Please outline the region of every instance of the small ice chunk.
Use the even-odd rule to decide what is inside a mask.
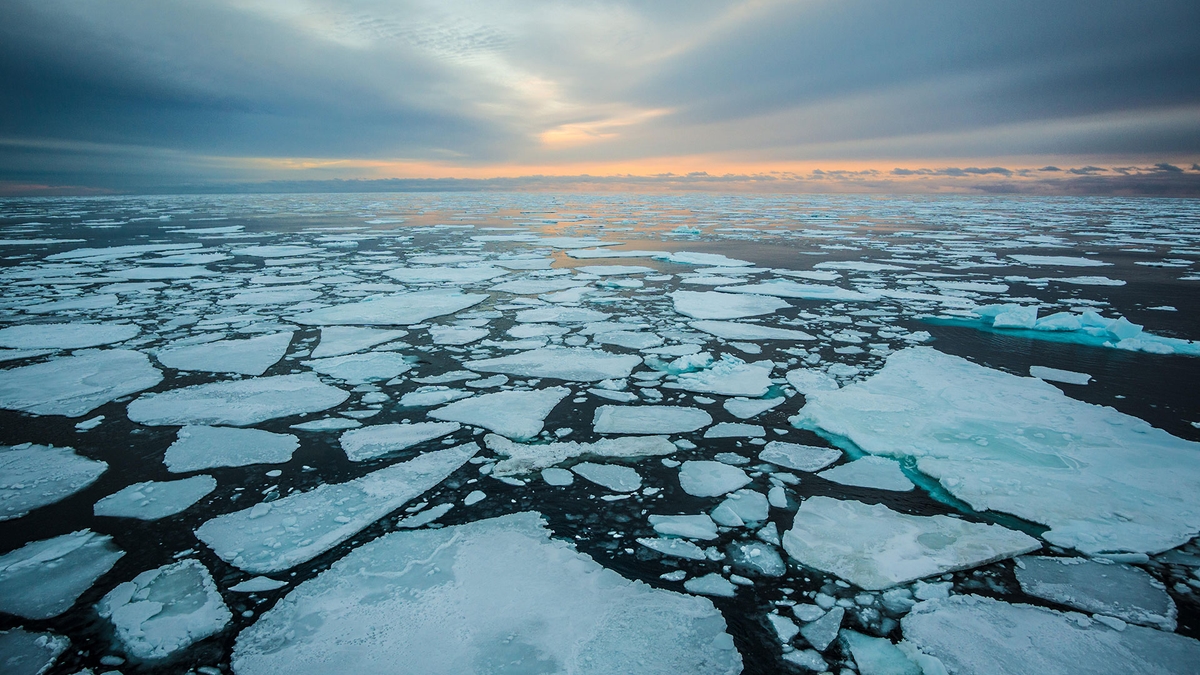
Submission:
[[[571,392],[567,387],[552,387],[530,391],[502,391],[457,401],[433,410],[427,414],[432,418],[483,427],[514,440],[531,439],[543,430],[545,417]]]
[[[492,475],[497,477],[522,474],[558,464],[574,457],[585,456],[625,459],[669,455],[678,449],[664,436],[637,436],[601,439],[593,443],[562,442],[526,444],[515,443],[501,436],[490,434],[484,437],[485,445],[494,452],[505,457],[495,465]]]
[[[751,482],[750,478],[742,469],[715,461],[702,460],[684,462],[679,471],[679,479],[681,487],[687,494],[698,497],[717,497],[738,489]]]
[[[574,475],[569,471],[565,469],[551,467],[544,469],[540,472],[543,479],[547,484],[554,486],[564,486],[571,485],[574,481]]]
[[[643,362],[640,356],[611,354],[601,351],[583,348],[549,347],[531,350],[497,358],[466,361],[463,366],[475,371],[501,373],[522,377],[540,377],[572,381],[583,381],[592,382],[609,379],[629,377],[632,369]]]
[[[812,649],[796,650],[782,654],[782,659],[787,662],[805,669],[818,673],[828,671],[828,664],[822,657],[820,653]]]
[[[129,324],[60,323],[49,324],[27,324],[11,326],[0,329],[0,347],[18,349],[78,349],[122,342],[139,335],[140,329],[137,325]]]
[[[780,309],[790,306],[788,302],[778,298],[760,295],[736,295],[712,291],[681,291],[671,293],[675,311],[691,318],[704,320],[708,319],[723,320],[743,318],[773,313]]]
[[[915,487],[911,480],[903,473],[898,462],[884,457],[866,456],[848,463],[828,469],[817,474],[821,478],[844,485],[870,488],[893,491],[911,491]]]
[[[399,339],[406,336],[408,332],[404,330],[395,330],[355,327],[330,326],[320,329],[320,341],[310,356],[315,359],[345,355],[368,349],[376,345]]]
[[[781,643],[788,644],[799,632],[799,627],[789,618],[773,613],[768,613],[767,618],[775,632]]]
[[[289,582],[277,580],[263,576],[255,576],[229,587],[229,591],[240,593],[249,593],[264,592],[278,589],[287,586]]]
[[[482,490],[473,490],[464,497],[463,502],[464,506],[471,506],[483,500],[488,496]]]
[[[1030,375],[1043,380],[1078,385],[1086,385],[1090,382],[1092,378],[1089,374],[1035,365],[1029,368]]]
[[[694,560],[706,560],[706,554],[702,548],[688,541],[675,538],[638,538],[637,542],[641,545],[668,556],[679,557]]]
[[[774,408],[786,401],[786,397],[774,397],[776,398],[756,399],[735,398],[724,401],[723,406],[726,411],[740,419],[750,419],[766,411]]]
[[[128,654],[140,659],[161,659],[222,630],[232,618],[209,572],[197,559],[186,559],[139,574],[132,581],[119,584],[97,604],[97,614],[113,623],[117,636]]]
[[[176,370],[233,373],[257,376],[262,374],[284,356],[292,339],[292,332],[283,332],[248,339],[222,340],[200,344],[160,350],[155,356],[162,365]]]
[[[845,614],[845,609],[839,605],[826,612],[821,618],[802,627],[799,632],[811,645],[819,651],[823,651],[829,647],[837,637]]]
[[[349,393],[321,382],[315,374],[305,373],[243,380],[209,383],[143,395],[129,404],[127,409],[129,418],[135,422],[151,426],[196,424],[244,426],[275,418],[320,411],[339,405],[349,397]]]
[[[711,573],[706,575],[690,579],[684,582],[685,589],[694,594],[724,597],[734,597],[736,593],[736,586],[728,580],[716,573]]]
[[[712,423],[712,417],[706,412],[697,408],[674,406],[648,405],[628,406],[605,405],[596,408],[593,421],[594,431],[601,434],[660,434],[683,433],[697,430]]]
[[[409,371],[412,367],[401,354],[389,351],[383,352],[370,352],[303,361],[302,364],[318,372],[351,384],[362,384],[374,381],[387,380]]]
[[[82,490],[93,483],[107,468],[108,464],[77,455],[73,449],[29,444],[14,446],[0,446],[0,521],[18,518],[37,508],[58,502]]]
[[[162,381],[162,375],[144,354],[129,350],[113,349],[109,350],[84,350],[75,352],[70,356],[53,359],[49,361],[0,371],[0,408],[23,411],[41,415],[62,415],[68,417],[80,417],[115,399],[153,387]]]
[[[587,480],[617,492],[632,492],[641,488],[642,480],[637,471],[629,467],[607,464],[599,464],[587,462],[573,466],[571,470]]]
[[[818,496],[808,498],[801,503],[791,530],[784,534],[783,545],[788,554],[804,565],[839,576],[863,589],[880,590],[902,583],[950,571],[974,567],[1039,549],[1041,543],[1026,534],[995,525],[976,523],[946,516],[916,516],[899,513],[884,506]]]
[[[763,426],[741,423],[734,423],[722,422],[708,428],[702,436],[707,439],[716,438],[760,438],[766,435]]]
[[[200,475],[172,481],[148,481],[131,485],[96,502],[93,507],[94,515],[104,517],[123,517],[149,521],[156,520],[182,512],[213,491],[217,485],[216,479],[208,475]]]
[[[1021,564],[1015,568],[1016,577],[1024,593],[1088,612],[1104,614],[1132,623],[1154,627],[1173,632],[1176,627],[1176,606],[1170,596],[1154,578],[1141,569],[1123,564],[1111,564],[1080,558],[1058,558],[1029,556],[1017,559]]]
[[[712,393],[730,396],[758,397],[766,394],[772,385],[770,378],[774,363],[766,360],[748,364],[740,359],[729,355],[723,355],[720,360],[705,369],[694,372],[680,373],[676,381],[665,383],[663,387],[702,393]]]
[[[341,446],[350,461],[358,462],[373,459],[404,450],[415,445],[450,434],[460,429],[460,424],[453,422],[425,422],[408,424],[388,424],[368,426],[348,431],[342,434],[339,440]]]
[[[769,506],[767,497],[756,491],[749,489],[740,489],[728,495],[718,508],[726,508],[737,516],[743,524],[752,524],[762,522],[768,518]]]
[[[610,316],[605,313],[585,308],[575,307],[543,307],[518,312],[515,319],[520,323],[557,323],[570,324],[598,322],[606,319]]]
[[[176,441],[167,449],[163,460],[169,471],[177,474],[217,467],[234,467],[258,464],[279,464],[289,461],[300,443],[294,435],[274,433],[256,429],[192,425],[183,427],[178,431]]]
[[[396,527],[401,528],[415,528],[422,527],[437,520],[454,508],[454,503],[450,502],[446,502],[397,521]]]
[[[706,540],[716,539],[718,535],[716,524],[708,515],[701,514],[697,515],[651,515],[647,517],[655,531],[661,535]]]
[[[363,425],[356,420],[343,418],[331,417],[298,424],[291,425],[289,428],[306,431],[337,431],[359,427]]]
[[[644,349],[655,348],[664,343],[663,338],[654,333],[647,333],[632,331],[611,331],[600,333],[594,337],[593,341],[598,344],[611,344],[630,349]]]
[[[842,452],[836,449],[777,441],[770,441],[759,454],[759,459],[776,465],[795,470],[810,472],[818,471],[835,462],[842,456]]]
[[[57,616],[68,610],[84,592],[91,588],[95,581],[109,571],[125,553],[114,545],[110,536],[95,533],[89,530],[81,530],[76,532],[30,543],[0,557],[0,611],[28,619],[41,620]]]

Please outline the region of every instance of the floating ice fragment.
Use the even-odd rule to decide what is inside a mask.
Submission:
[[[703,437],[707,439],[712,438],[761,438],[766,434],[763,426],[741,423],[734,423],[722,422],[708,428],[705,432]]]
[[[0,557],[0,611],[28,619],[43,620],[62,614],[125,554],[112,543],[111,537],[86,530],[76,532],[44,540],[32,542]]]
[[[776,441],[770,441],[759,454],[759,459],[787,468],[807,472],[815,472],[838,460],[842,455],[842,451],[835,449]]]
[[[782,308],[790,306],[787,302],[776,298],[759,295],[733,295],[712,291],[701,292],[689,291],[676,291],[670,294],[674,304],[675,311],[695,319],[714,319],[721,320],[742,318],[773,313]]]
[[[799,630],[802,636],[819,651],[824,651],[837,638],[845,613],[845,608],[838,606],[831,609],[820,618],[804,626]]]
[[[779,553],[771,546],[758,542],[735,542],[729,545],[729,559],[734,568],[744,573],[768,577],[782,577],[787,571],[786,565]]]
[[[567,387],[551,387],[530,391],[501,391],[454,402],[429,412],[428,416],[439,420],[452,421],[483,427],[504,436],[517,440],[532,438],[543,430],[545,417],[571,392]]]
[[[52,323],[54,324],[27,324],[11,326],[0,329],[0,347],[19,349],[77,349],[121,342],[139,335],[140,329],[137,325],[126,324]]]
[[[699,461],[686,461],[680,466],[679,479],[681,487],[687,494],[698,497],[717,497],[738,489],[751,482],[749,476],[741,469],[720,462],[701,460]]]
[[[354,327],[331,326],[320,329],[320,341],[311,354],[312,358],[317,359],[354,353],[387,342],[405,337],[409,333],[404,330],[394,330]]]
[[[6,675],[41,675],[49,670],[58,658],[70,644],[67,638],[48,633],[32,633],[18,627],[7,631],[0,631],[0,664],[4,665]]]
[[[706,560],[706,555],[703,549],[689,541],[672,538],[638,538],[637,543],[665,555],[695,560]]]
[[[1112,564],[1080,558],[1057,558],[1029,556],[1017,559],[1020,563],[1015,570],[1016,577],[1025,593],[1080,610],[1112,616],[1128,622],[1174,632],[1176,626],[1176,605],[1159,582],[1141,569],[1123,564]]]
[[[182,473],[218,467],[234,467],[258,464],[277,464],[289,461],[293,453],[299,446],[298,438],[289,434],[279,434],[256,429],[249,429],[192,425],[182,427],[178,432],[176,441],[167,449],[163,460],[169,471],[176,473]]]
[[[911,491],[915,486],[902,471],[898,462],[884,457],[869,456],[823,471],[816,475],[839,484],[893,491]]]
[[[701,393],[712,393],[731,396],[758,397],[767,393],[772,385],[770,378],[775,363],[765,360],[747,364],[739,358],[728,355],[722,355],[721,359],[704,370],[679,374],[676,381],[664,383],[664,388],[677,389]]]
[[[441,437],[459,430],[460,424],[453,422],[425,422],[410,424],[389,424],[368,426],[348,431],[342,434],[339,441],[349,460],[356,462],[370,460],[403,450],[426,441]]]
[[[429,267],[399,268],[387,271],[385,275],[402,283],[458,285],[476,283],[489,280],[507,274],[508,270],[490,266],[480,266],[476,267]]]
[[[834,286],[802,284],[788,280],[774,279],[760,283],[737,286],[722,286],[718,291],[724,293],[737,293],[786,298],[840,302],[875,301],[880,299],[880,293],[874,291],[864,292],[849,290]]]
[[[287,586],[288,582],[272,579],[268,577],[256,576],[229,587],[229,591],[240,593],[250,593],[270,591]]]
[[[701,514],[697,515],[648,515],[648,520],[656,532],[662,535],[677,537],[707,540],[716,539],[718,535],[716,524],[708,515]]]
[[[908,658],[903,651],[886,638],[870,637],[847,629],[840,632],[840,638],[852,656],[861,675],[923,675],[923,669]]]
[[[284,332],[248,339],[215,341],[197,345],[163,349],[156,354],[157,360],[165,366],[178,370],[235,373],[258,376],[262,374],[284,356],[292,338],[292,332]]]
[[[420,387],[416,390],[403,395],[399,401],[399,405],[405,407],[427,407],[440,405],[471,396],[472,392],[440,386],[433,385]]]
[[[1009,257],[1026,265],[1037,266],[1082,267],[1107,266],[1112,264],[1093,258],[1062,256],[1022,255],[1010,255]]]
[[[785,402],[787,398],[781,397],[762,399],[749,399],[739,398],[727,399],[723,404],[724,409],[731,414],[741,419],[750,419]]]
[[[488,336],[490,332],[487,328],[460,326],[430,326],[429,333],[433,344],[440,345],[462,345],[474,342]]]
[[[148,481],[131,485],[98,501],[93,507],[93,515],[105,517],[123,517],[144,520],[156,520],[182,512],[210,493],[216,488],[217,482],[212,476],[200,475],[184,479],[171,481]]]
[[[766,520],[768,516],[768,498],[758,492],[750,489],[741,489],[731,493],[717,509],[724,509],[735,515],[740,522],[737,526],[758,523]]]
[[[321,382],[314,374],[307,373],[196,385],[159,393],[145,394],[129,404],[127,411],[130,420],[147,425],[221,425],[244,426],[275,418],[320,411],[339,405],[349,397],[349,393]]]
[[[546,483],[553,486],[564,486],[571,485],[574,481],[574,475],[568,470],[553,467],[541,470],[541,476]]]
[[[1043,380],[1078,385],[1087,385],[1092,378],[1089,374],[1041,366],[1030,366],[1030,375]]]
[[[733,340],[783,340],[806,341],[818,339],[810,334],[802,331],[764,326],[757,324],[743,323],[731,321],[693,321],[688,324],[697,329],[724,339]]]
[[[608,314],[585,308],[575,307],[542,307],[544,308],[531,309],[518,312],[515,319],[520,323],[564,323],[569,324],[598,322],[609,318]]]
[[[550,347],[537,349],[497,358],[466,361],[463,365],[472,370],[484,372],[502,373],[523,377],[541,377],[572,381],[598,381],[607,379],[628,377],[634,367],[642,362],[641,357],[633,355],[619,355],[591,349]]]
[[[430,290],[382,296],[355,303],[345,303],[293,316],[291,320],[304,325],[408,325],[420,323],[428,319],[460,311],[486,300],[489,296],[485,294],[464,294],[454,290]]]
[[[684,581],[684,588],[691,593],[702,595],[706,595],[722,597],[734,597],[736,593],[736,586],[720,575],[715,573],[705,575]]]
[[[818,370],[797,369],[789,371],[786,375],[787,382],[800,393],[807,395],[813,392],[837,390],[840,386],[837,381],[828,375]]]
[[[0,408],[23,411],[41,415],[62,415],[68,417],[80,417],[113,400],[157,385],[162,379],[162,374],[152,366],[145,355],[135,351],[115,349],[111,350],[85,350],[76,352],[71,355],[36,364],[0,371]]]
[[[642,479],[635,469],[625,466],[584,462],[571,467],[572,471],[591,482],[595,483],[616,492],[631,492],[640,489],[642,485]]]
[[[353,354],[303,361],[302,364],[318,372],[351,384],[361,384],[372,381],[387,380],[409,371],[412,367],[400,353],[388,351]]]
[[[706,412],[696,408],[673,406],[642,405],[634,406],[621,406],[607,405],[596,408],[593,421],[594,431],[601,434],[665,434],[691,432],[706,426],[712,423],[712,417]]]
[[[499,435],[489,434],[483,440],[489,450],[506,457],[495,464],[491,475],[499,477],[523,474],[555,465],[572,458],[583,456],[621,459],[669,455],[678,449],[664,436],[641,436],[601,439],[593,443],[561,442],[533,444],[515,443]]]

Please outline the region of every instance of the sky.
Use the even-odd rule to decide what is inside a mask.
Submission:
[[[934,1],[484,0],[3,0],[0,11],[0,195],[229,190],[379,189],[730,190],[817,192],[1002,192],[1200,196],[1200,2],[1183,1]]]

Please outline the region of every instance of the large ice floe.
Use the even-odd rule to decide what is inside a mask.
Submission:
[[[516,440],[529,439],[539,434],[543,429],[545,417],[571,392],[567,387],[551,387],[530,391],[501,391],[456,401],[430,411],[428,415],[436,419],[463,423],[481,427]]]
[[[803,331],[765,326],[756,324],[732,321],[692,321],[689,325],[696,329],[726,340],[775,340],[808,341],[816,340],[816,337]]]
[[[128,418],[139,423],[149,425],[221,425],[244,426],[270,419],[320,411],[339,405],[349,397],[349,393],[321,382],[315,374],[307,373],[201,384],[159,393],[144,394],[130,403],[127,408]]]
[[[840,577],[864,589],[877,590],[945,572],[974,567],[1037,550],[1042,544],[1029,535],[992,524],[974,523],[946,516],[916,516],[899,513],[884,506],[826,497],[812,497],[801,502],[791,529],[783,535],[783,547],[790,556],[802,564]]]
[[[866,380],[835,391],[813,391],[792,424],[836,436],[869,453],[899,458],[914,457],[918,471],[939,481],[942,488],[978,511],[1000,511],[1051,527],[1043,537],[1051,543],[1089,553],[1114,552],[1160,552],[1185,543],[1200,531],[1200,444],[1177,438],[1142,421],[1109,408],[1076,401],[1052,385],[988,368],[920,346],[892,354],[883,369]]]
[[[957,319],[938,319],[935,323],[965,323],[977,328],[995,330],[999,332],[1014,332],[1022,337],[1059,342],[1068,342],[1097,347],[1102,347],[1164,355],[1174,354],[1200,356],[1200,342],[1158,335],[1144,331],[1142,325],[1133,323],[1124,317],[1106,318],[1094,311],[1073,312],[1062,311],[1040,317],[1037,305],[993,304],[971,308],[971,312],[980,318],[976,321]]]
[[[178,370],[235,373],[250,375],[261,375],[284,356],[292,338],[292,332],[283,332],[248,339],[215,341],[202,344],[163,349],[156,354],[158,361],[166,367]]]
[[[99,346],[121,342],[131,339],[140,333],[140,327],[131,324],[53,323],[51,324],[28,324],[12,326],[0,329],[0,347],[18,349],[76,349]]]
[[[676,291],[670,294],[676,312],[695,319],[708,320],[727,320],[770,314],[790,305],[786,301],[764,295],[734,295],[712,291],[699,292],[693,291]]]
[[[1174,631],[1176,627],[1176,605],[1162,584],[1140,568],[1099,559],[1028,556],[1017,559],[1015,575],[1024,593],[1080,610],[1117,618],[1123,621]]]
[[[741,671],[741,661],[721,615],[709,600],[656,589],[604,568],[566,542],[551,539],[538,513],[520,513],[441,529],[390,533],[355,550],[320,575],[300,585],[238,636],[232,663],[236,675],[327,673],[334,670],[364,674],[395,672],[398,663],[413,673],[683,673],[732,675]]]
[[[1118,629],[1074,612],[1065,613],[1028,605],[1015,604],[968,594],[920,603],[901,621],[905,640],[926,655],[937,658],[948,672],[958,675],[1027,675],[1031,673],[1086,673],[1090,675],[1176,675],[1195,672],[1200,659],[1200,642],[1177,634],[1131,625]]]
[[[67,356],[40,363],[0,371],[0,408],[23,411],[41,415],[60,415],[68,417],[79,417],[115,399],[150,388],[161,382],[162,376],[145,355],[131,350],[113,349],[109,350],[82,350]]]
[[[363,461],[380,457],[453,433],[461,427],[457,422],[424,422],[422,423],[373,425],[344,432],[340,437],[339,442],[350,461]]]
[[[482,372],[501,373],[523,377],[550,378],[571,381],[595,381],[628,377],[634,367],[642,362],[641,357],[634,355],[621,355],[583,348],[556,348],[552,347],[532,350],[496,358],[467,361],[462,365],[469,369]]]
[[[401,354],[390,351],[351,354],[303,361],[302,364],[318,372],[351,384],[361,384],[372,381],[387,380],[409,371],[412,367]]]
[[[667,382],[662,386],[669,389],[679,389],[700,393],[711,393],[729,396],[758,397],[766,394],[772,385],[770,376],[775,364],[770,361],[762,361],[747,363],[740,359],[729,355],[722,355],[721,359],[704,369],[698,371],[679,374],[674,382]]]
[[[96,502],[92,510],[96,516],[134,518],[142,520],[155,520],[176,514],[185,510],[210,493],[216,488],[217,482],[212,476],[201,475],[173,481],[147,481],[131,485]]]
[[[37,508],[63,500],[92,484],[108,468],[106,463],[79,456],[72,448],[67,448],[27,444],[14,446],[0,446],[0,521],[18,518]]]
[[[236,467],[257,464],[274,464],[287,462],[299,445],[298,438],[289,434],[281,434],[255,429],[191,425],[182,427],[177,433],[177,440],[167,448],[163,461],[170,472],[183,473],[217,467]]]
[[[266,574],[284,570],[311,559],[337,545],[377,520],[440,483],[477,453],[479,448],[474,442],[428,453],[406,462],[393,465],[343,483],[327,483],[310,490],[213,518],[197,528],[196,536],[225,561],[251,573]]]
[[[232,617],[207,569],[197,559],[186,559],[138,574],[132,581],[119,584],[96,605],[98,614],[112,622],[118,639],[128,654],[139,659],[155,660],[164,658],[222,630]]]
[[[29,619],[47,619],[62,614],[125,554],[111,542],[111,537],[86,530],[32,542],[0,557],[0,611]]]
[[[561,442],[534,444],[516,443],[496,434],[488,434],[484,439],[486,447],[503,458],[494,465],[491,475],[499,477],[523,474],[547,468],[577,457],[595,457],[613,459],[629,459],[654,456],[664,456],[674,453],[678,448],[664,436],[637,436],[601,439],[593,443]]]
[[[368,349],[374,346],[402,338],[408,335],[408,331],[346,326],[328,326],[322,328],[320,332],[320,340],[316,348],[311,352],[311,358],[316,359],[345,355]]]
[[[697,408],[677,406],[651,405],[621,406],[617,404],[596,407],[593,420],[594,432],[601,434],[662,434],[683,433],[697,430],[712,423],[712,417],[705,411]]]
[[[420,323],[428,319],[462,310],[486,300],[489,296],[485,294],[464,294],[457,291],[431,290],[381,296],[358,302],[340,304],[330,307],[315,310],[290,317],[295,322],[306,325],[408,325]]]

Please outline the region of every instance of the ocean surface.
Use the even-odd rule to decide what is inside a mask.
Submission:
[[[898,672],[989,672],[982,638],[1041,668],[1029,640],[998,626],[1036,616],[1044,640],[1079,641],[1083,661],[1185,673],[1200,644],[1200,392],[1200,201],[1167,199],[868,196],[566,195],[472,193],[109,197],[0,199],[0,632],[0,655],[15,672],[390,672],[683,672],[765,673],[821,671]],[[1071,585],[1098,589],[1089,605]]]

